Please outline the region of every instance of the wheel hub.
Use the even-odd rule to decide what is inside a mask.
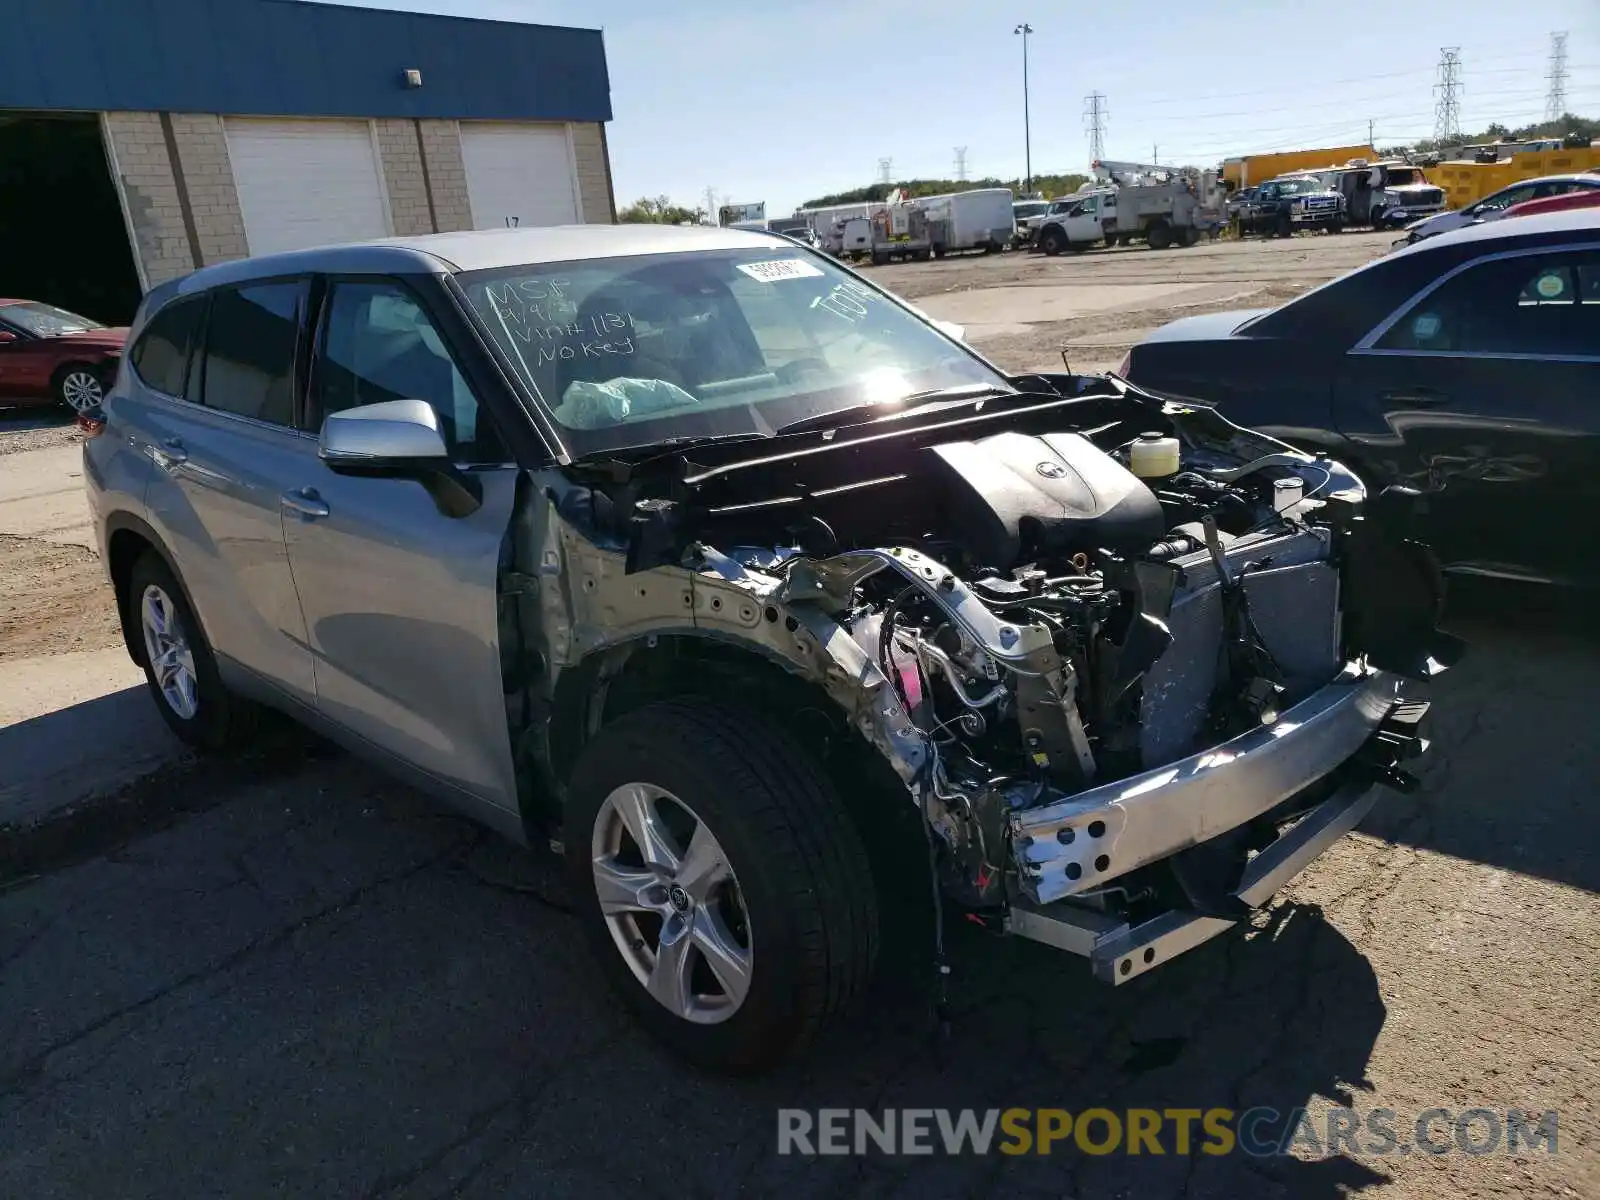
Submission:
[[[193,655],[183,624],[171,599],[160,586],[152,584],[145,589],[140,601],[140,621],[148,663],[160,694],[175,715],[185,720],[194,719],[198,709],[198,687]]]
[[[596,895],[612,941],[636,979],[654,999],[680,1018],[698,1024],[714,1024],[729,1019],[742,1005],[753,974],[753,944],[742,894],[728,858],[708,825],[683,801],[655,785],[634,782],[615,789],[601,805],[595,819],[591,850]]]

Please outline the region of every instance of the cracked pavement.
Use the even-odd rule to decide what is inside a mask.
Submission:
[[[1589,785],[1600,752],[1589,744],[1600,650],[1579,619],[1537,610],[1516,620],[1468,614],[1473,656],[1437,685],[1436,746],[1417,795],[1390,797],[1246,934],[1226,936],[1119,990],[1091,983],[1077,959],[955,926],[952,1034],[937,1043],[923,1003],[897,988],[798,1067],[759,1081],[729,1081],[693,1074],[646,1040],[611,996],[568,914],[554,866],[499,842],[342,754],[307,743],[229,782],[225,772],[175,773],[163,786],[212,790],[175,806],[171,825],[0,890],[0,1194],[31,1197],[329,1194],[418,1198],[581,1195],[666,1186],[685,1195],[1117,1197],[1504,1196],[1600,1194],[1596,1133],[1600,824]],[[1560,1110],[1558,1152],[1486,1157],[1097,1157],[1061,1150],[1047,1158],[798,1158],[775,1154],[778,1107],[1254,1107],[1325,1109],[1338,1102],[1414,1113],[1428,1107]]]

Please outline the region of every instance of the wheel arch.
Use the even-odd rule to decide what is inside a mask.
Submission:
[[[640,635],[594,651],[559,676],[554,690],[548,733],[548,768],[560,794],[586,745],[611,722],[652,702],[690,694],[755,712],[798,739],[818,760],[857,824],[876,866],[883,856],[900,858],[909,845],[919,859],[926,854],[919,813],[894,768],[852,723],[850,717],[821,684],[805,677],[791,662],[764,647],[704,631],[678,631],[670,634]],[[557,825],[559,812],[528,814],[535,823]]]
[[[144,553],[152,552],[162,559],[183,593],[191,612],[197,612],[172,554],[155,530],[138,516],[127,512],[114,512],[108,517],[106,525],[106,567],[113,586],[124,644],[132,660],[141,667],[146,666],[142,640],[139,636],[132,609],[130,590],[133,566]]]

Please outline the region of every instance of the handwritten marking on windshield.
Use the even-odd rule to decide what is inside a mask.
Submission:
[[[580,343],[576,346],[566,343],[551,347],[539,347],[538,365],[559,361],[572,360],[578,358],[602,358],[609,355],[631,355],[636,351],[631,336],[613,340]]]
[[[863,301],[877,301],[880,297],[870,289],[852,281],[844,281],[835,285],[827,295],[813,300],[810,307],[820,308],[852,324],[859,323],[869,315],[869,309]]]

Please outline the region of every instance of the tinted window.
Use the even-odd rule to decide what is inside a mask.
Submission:
[[[148,387],[171,396],[182,396],[189,353],[204,304],[204,297],[191,297],[169,304],[150,319],[130,355],[130,360],[141,381]]]
[[[304,280],[215,290],[212,294],[212,303],[206,327],[202,401],[208,407],[285,426],[293,424],[295,356],[300,318],[308,285]]]
[[[1508,258],[1482,263],[1460,272],[1413,306],[1376,344],[1383,349],[1499,354],[1600,355],[1600,250]]]
[[[307,427],[314,427],[328,414],[359,406],[400,399],[422,399],[434,409],[448,445],[469,461],[498,462],[505,457],[468,383],[455,362],[434,322],[412,293],[394,282],[335,284],[326,307],[320,349],[313,375],[313,409]]]

